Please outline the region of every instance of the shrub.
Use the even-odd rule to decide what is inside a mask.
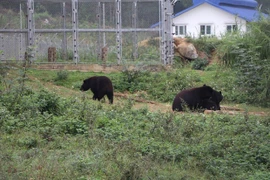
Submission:
[[[221,42],[221,41],[216,38],[210,37],[212,38],[208,37],[201,37],[198,39],[189,39],[190,42],[195,46],[197,51],[201,51],[206,53],[209,56],[207,57],[211,57],[212,54],[216,49]]]
[[[57,95],[44,90],[41,90],[40,92],[36,94],[36,103],[39,110],[42,114],[46,112],[50,114],[58,115],[62,113],[62,107],[60,103],[60,99]]]
[[[55,81],[59,81],[66,80],[68,79],[68,75],[69,75],[68,71],[64,70],[61,70],[57,72],[57,78],[56,76]]]
[[[268,107],[270,106],[270,75],[269,77],[270,65],[269,61],[270,57],[268,52],[270,47],[269,42],[270,30],[269,32],[270,23],[270,19],[262,19],[261,21],[252,23],[250,25],[250,31],[243,35],[241,34],[233,34],[232,36],[228,36],[224,37],[223,42],[218,48],[218,53],[222,60],[225,65],[235,70],[237,79],[235,88],[236,88],[238,92],[244,92],[242,97],[237,99],[238,102],[242,101],[253,104],[262,105]]]
[[[191,69],[200,70],[204,70],[209,63],[207,59],[201,59],[199,58],[193,61],[191,67],[193,68]]]

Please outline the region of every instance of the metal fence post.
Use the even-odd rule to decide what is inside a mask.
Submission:
[[[116,40],[117,52],[117,56],[118,64],[121,64],[122,60],[122,31],[121,27],[122,29],[121,14],[121,0],[116,0]]]
[[[167,56],[167,63],[169,64],[173,64],[174,51],[173,44],[173,40],[172,27],[172,23],[173,7],[173,2],[170,1],[172,0],[167,0],[166,3],[167,10],[166,17],[166,23],[165,27],[167,32],[166,35],[166,40]]]
[[[137,2],[133,2],[132,9],[132,28],[135,29],[133,35],[133,59],[137,59],[138,57],[138,37],[136,29],[137,27]]]
[[[163,62],[164,65],[168,64],[172,64],[173,54],[173,42],[172,33],[171,28],[172,30],[172,25],[171,20],[173,12],[173,2],[172,4],[170,0],[161,0],[161,21],[160,25],[161,31],[161,55]]]
[[[97,45],[96,49],[97,55],[97,60],[98,62],[101,58],[101,52],[102,54],[101,50],[102,46],[101,48],[101,33],[100,31],[96,33],[98,34]],[[97,13],[96,17],[98,21],[98,27],[100,30],[101,26],[101,2],[98,2]]]
[[[65,60],[67,60],[67,43],[66,30],[65,32],[66,26],[66,5],[64,1],[62,4],[62,12],[63,28],[64,31],[63,32],[62,49],[62,58]]]
[[[19,60],[23,60],[23,56],[22,47],[23,46],[22,41],[23,37],[22,33],[18,34],[20,35],[19,38]],[[23,25],[22,24],[22,12],[23,14],[22,9],[22,5],[20,2],[20,28],[21,30]]]
[[[35,34],[34,17],[33,19],[34,11],[34,1],[32,0],[28,0],[27,3],[27,20],[28,34],[27,51],[28,60],[31,62],[33,62],[35,55],[34,51],[35,49]]]
[[[72,23],[73,27],[72,25],[73,35],[73,59],[76,64],[78,64],[79,60],[78,47],[78,0],[72,0]]]
[[[0,51],[1,55],[1,60],[5,60],[4,51],[4,37],[1,33],[0,36],[1,42],[0,40],[1,48],[3,50]]]

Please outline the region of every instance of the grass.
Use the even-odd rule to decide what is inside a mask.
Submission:
[[[177,113],[171,112],[170,101],[163,101],[170,97],[163,92],[157,100],[148,88],[148,84],[160,91],[164,90],[161,81],[167,79],[166,84],[175,88],[186,87],[203,83],[214,85],[218,88],[224,89],[229,76],[216,76],[217,70],[197,71],[187,68],[173,71],[132,73],[115,72],[107,74],[116,85],[115,92],[125,94],[126,98],[116,96],[114,105],[109,105],[108,101],[100,102],[91,100],[91,92],[82,93],[78,90],[84,78],[94,75],[106,75],[103,73],[68,71],[67,76],[59,74],[59,71],[27,69],[27,79],[24,87],[31,90],[25,92],[19,100],[15,98],[17,86],[11,87],[13,90],[7,94],[3,93],[0,99],[0,177],[5,179],[158,179],[263,179],[269,176],[269,117],[240,114],[232,116],[227,114]],[[138,95],[139,98],[146,98],[156,103],[135,102],[133,98],[141,91],[129,92],[123,90],[126,86],[134,90],[141,88],[144,95]],[[126,85],[127,75],[130,75],[133,83]],[[19,82],[14,79],[15,74],[11,78],[13,86]],[[235,106],[235,103],[227,101],[229,105]],[[248,109],[253,109],[252,105],[246,105]],[[191,83],[186,83],[190,79],[195,80]],[[177,86],[178,82],[185,86]],[[224,70],[224,74],[230,74]],[[155,79],[155,83],[149,83]],[[52,105],[55,109],[49,109]],[[174,92],[170,90],[168,94]],[[11,102],[15,106],[10,106]]]
[[[228,68],[218,66],[214,63],[207,67],[205,71],[196,70],[192,70],[188,65],[187,68],[182,68],[180,72],[186,79],[177,79],[183,77],[182,75],[178,76],[176,75],[180,70],[170,70],[170,74],[166,71],[161,71],[157,73],[149,74],[139,74],[138,79],[133,79],[140,82],[134,84],[136,92],[126,93],[129,94],[136,94],[141,97],[146,99],[156,101],[160,103],[169,104],[172,102],[174,95],[182,89],[179,88],[186,88],[200,86],[204,84],[210,85],[215,89],[222,92],[224,98],[221,105],[228,106],[237,107],[249,110],[250,111],[262,111],[267,112],[269,108],[265,108],[255,105],[243,103],[234,102],[232,96],[236,96],[233,90],[233,83],[235,80],[233,76],[235,73]],[[73,93],[79,93],[79,89],[81,85],[83,80],[89,77],[97,75],[105,75],[111,78],[115,85],[114,89],[116,93],[123,93],[128,91],[124,89],[121,84],[126,84],[127,79],[125,77],[126,74],[115,72],[106,73],[89,71],[90,72],[71,71],[67,71],[67,79],[58,79],[58,73],[63,71],[61,70],[44,70],[30,69],[26,71],[31,80],[31,86],[37,86],[37,83],[40,84],[40,87],[53,85],[48,89],[53,88],[57,92],[68,97]],[[167,86],[167,83],[171,84],[170,86],[174,86],[173,84],[185,84],[185,87],[177,85],[178,89],[172,90],[172,87],[167,87],[169,88],[166,92],[171,93],[173,92],[174,94],[164,94],[164,89],[159,90],[161,86],[162,79],[167,79],[162,82]],[[150,89],[142,83],[149,83],[151,87],[156,88],[154,91]],[[157,75],[159,79],[159,83],[150,84],[157,77]],[[160,93],[160,95],[157,99],[154,95],[148,95],[152,93]],[[194,81],[191,84],[186,82],[190,79]],[[92,93],[90,91],[85,94],[90,94],[90,98]],[[172,78],[177,78],[175,81]],[[187,76],[184,74],[190,74]],[[170,82],[168,79],[172,79]],[[141,90],[140,88],[146,88]]]

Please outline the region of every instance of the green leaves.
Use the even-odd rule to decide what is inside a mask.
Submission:
[[[207,59],[199,59],[199,58],[195,60],[192,62],[192,69],[199,70],[204,70],[209,63]]]
[[[106,179],[113,176],[116,180],[131,175],[144,179],[151,178],[166,177],[173,172],[174,176],[169,177],[183,177],[188,173],[190,178],[199,179],[245,179],[259,177],[267,177],[269,165],[269,117],[255,117],[247,115],[234,116],[218,114],[207,115],[194,113],[160,113],[150,112],[147,108],[133,109],[132,102],[127,101],[123,106],[116,105],[108,106],[96,101],[90,103],[84,99],[74,98],[63,99],[55,94],[42,90],[30,94],[24,93],[16,108],[8,110],[3,105],[6,98],[1,97],[0,110],[0,123],[1,127],[0,150],[1,166],[6,168],[10,164],[17,168],[19,173],[32,171],[37,173],[41,171],[31,167],[43,168],[44,177],[51,177],[49,165],[55,165],[53,173],[68,176],[73,179],[84,178]],[[165,77],[170,77],[172,82],[182,76],[168,73]],[[5,160],[3,156],[10,153],[21,159],[11,159]],[[10,177],[14,177],[18,174],[14,171],[5,174]],[[20,156],[21,153],[29,154],[31,149],[37,149],[30,155]],[[20,176],[28,179],[29,175],[25,173]],[[190,175],[189,171],[193,171],[197,172]],[[171,83],[172,87],[179,85]],[[160,78],[164,75],[156,75]],[[0,172],[8,172],[0,169]]]
[[[236,100],[239,102],[243,102],[257,104],[262,106],[269,107],[270,97],[269,93],[270,85],[269,87],[270,81],[269,77],[270,67],[270,57],[268,52],[270,47],[269,41],[270,33],[269,29],[270,25],[269,19],[263,19],[258,22],[254,22],[249,24],[250,31],[243,35],[241,34],[236,34],[224,37],[221,45],[217,48],[220,55],[224,64],[230,67],[237,73],[236,79],[237,86],[236,84],[237,91],[246,93],[241,96]]]

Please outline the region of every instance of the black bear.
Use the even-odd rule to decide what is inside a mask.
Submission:
[[[94,76],[84,80],[82,85],[80,89],[82,91],[86,91],[90,89],[93,93],[94,94],[93,97],[94,100],[98,99],[100,101],[106,94],[108,98],[110,103],[113,104],[113,86],[111,81],[108,77],[104,76]]]
[[[203,100],[199,103],[198,108],[202,109],[215,110],[220,110],[220,102],[222,101],[223,97],[223,96],[220,90],[219,92],[215,90],[214,89],[212,95],[209,99]]]
[[[182,91],[175,96],[172,107],[173,111],[183,111],[185,106],[191,110],[199,109],[203,109],[220,110],[220,103],[223,98],[221,92],[216,91],[212,88],[209,86],[203,85],[205,86],[184,90]]]
[[[223,99],[223,96],[220,90],[219,92],[215,90],[214,89],[212,95],[209,100],[204,100],[204,101],[200,107],[204,109],[213,110],[220,110],[220,103]]]

